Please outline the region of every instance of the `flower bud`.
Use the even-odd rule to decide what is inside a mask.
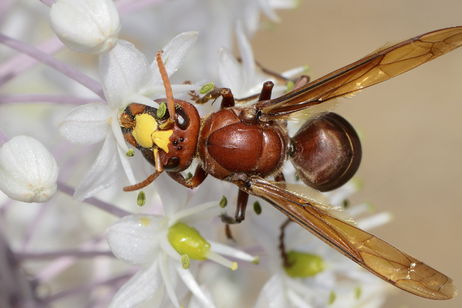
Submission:
[[[173,248],[181,255],[187,255],[189,258],[197,260],[204,260],[208,258],[211,244],[204,239],[196,229],[189,226],[183,223],[177,223],[169,228],[168,235],[168,239]]]
[[[300,252],[296,251],[289,251],[287,254],[287,260],[289,265],[284,268],[286,272],[290,277],[295,278],[304,278],[314,276],[321,272],[325,269],[325,264],[323,259],[319,256],[307,253]]]
[[[13,199],[25,202],[44,202],[50,199],[56,191],[57,187],[56,180],[57,182],[58,169],[56,161],[49,151],[38,141],[32,137],[24,136],[16,136],[1,146],[0,151],[0,190]]]
[[[119,16],[116,8],[112,0],[57,0],[50,9],[51,26],[62,42],[68,47],[78,52],[95,53],[101,53],[113,47],[117,41],[117,37],[120,29]]]

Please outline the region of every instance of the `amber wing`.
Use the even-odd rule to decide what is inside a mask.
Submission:
[[[256,107],[268,118],[283,116],[332,99],[350,94],[365,88],[387,80],[401,74],[438,57],[462,45],[462,26],[458,26],[434,31],[415,37],[392,46],[377,51],[351,64],[337,70],[323,77],[313,81],[298,89],[285,95],[271,100],[259,102]]]
[[[450,299],[456,295],[456,290],[450,278],[371,234],[330,215],[323,205],[319,205],[314,201],[285,190],[278,184],[269,182],[259,177],[253,176],[247,182],[238,181],[234,182],[243,190],[249,193],[260,197],[268,201],[292,220],[311,232],[340,252],[377,276],[399,288],[419,296],[431,299]]]

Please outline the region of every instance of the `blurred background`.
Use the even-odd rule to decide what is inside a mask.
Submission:
[[[396,78],[363,91],[352,98],[342,99],[337,111],[348,119],[363,137],[363,160],[358,176],[364,184],[362,190],[355,196],[355,200],[370,202],[379,210],[387,210],[393,214],[393,222],[375,230],[375,234],[451,277],[462,289],[462,166],[461,162],[462,152],[462,48]],[[282,23],[259,32],[253,42],[256,58],[267,67],[280,71],[306,64],[310,66],[309,76],[316,78],[352,62],[386,44],[398,42],[429,31],[462,24],[462,0],[431,1],[427,0],[349,1],[340,0],[322,1],[302,0],[299,9],[279,12]],[[388,308],[422,307],[462,307],[462,296],[450,301],[438,302],[421,299],[397,290],[392,290],[393,294],[384,306]]]

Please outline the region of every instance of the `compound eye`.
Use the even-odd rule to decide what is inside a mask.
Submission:
[[[185,130],[189,127],[190,121],[189,117],[186,113],[183,108],[180,107],[176,109],[176,124],[181,130]]]
[[[179,165],[180,161],[179,157],[175,156],[169,158],[167,164],[163,167],[167,170],[169,170],[177,168]]]

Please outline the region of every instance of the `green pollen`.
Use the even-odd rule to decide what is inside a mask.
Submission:
[[[190,259],[188,255],[185,254],[181,256],[181,263],[183,268],[185,269],[189,269],[190,265]]]
[[[225,208],[227,205],[227,198],[224,196],[223,196],[220,201],[219,204],[219,205],[221,208]]]
[[[336,293],[333,291],[332,291],[329,293],[328,304],[331,305],[335,302],[336,298]]]
[[[290,81],[287,82],[286,87],[286,92],[289,92],[293,90],[295,86],[295,83],[294,82],[290,80]]]
[[[199,93],[201,94],[205,94],[211,91],[215,88],[215,86],[213,82],[210,82],[205,84],[200,88]]]
[[[141,207],[142,206],[144,206],[146,201],[146,197],[144,191],[140,191],[137,196],[137,205]]]
[[[284,268],[288,276],[295,278],[302,278],[311,277],[321,272],[325,269],[325,264],[323,259],[319,256],[312,254],[302,252],[294,251],[289,251],[287,254],[288,262],[289,266],[285,267]]]
[[[161,102],[163,103],[160,103],[159,108],[157,110],[156,115],[158,119],[160,119],[164,117],[166,113],[167,109],[167,104],[166,106],[165,102]]]
[[[359,285],[358,287],[356,287],[354,291],[356,301],[357,300],[359,300],[362,294],[362,289]]]
[[[135,153],[134,149],[130,149],[126,152],[126,156],[128,157],[132,157],[136,154]]]
[[[194,175],[190,172],[188,172],[186,178],[185,176],[185,180],[190,180],[193,176]]]
[[[344,199],[342,205],[344,209],[350,208],[349,207],[350,205],[350,201],[348,199]]]
[[[262,209],[260,203],[257,201],[256,200],[253,204],[253,207],[256,214],[259,215],[262,213]]]
[[[210,243],[205,240],[196,229],[189,226],[183,223],[177,223],[170,227],[168,231],[168,240],[174,249],[181,255],[187,255],[191,259],[199,260],[203,260],[207,259],[210,249]]]

